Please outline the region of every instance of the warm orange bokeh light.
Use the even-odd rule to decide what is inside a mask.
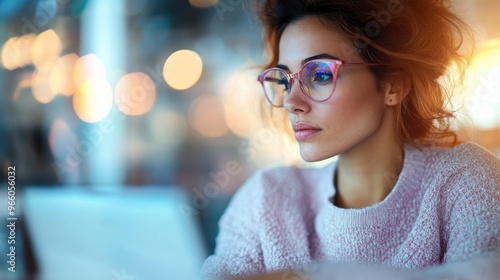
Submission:
[[[105,79],[91,78],[86,80],[82,86],[78,87],[73,97],[73,107],[78,117],[85,122],[94,123],[103,120],[109,113],[112,107],[113,97],[112,90],[108,82]]]
[[[74,84],[76,88],[80,87],[84,84],[87,79],[106,79],[106,69],[104,64],[100,58],[93,54],[88,54],[83,56],[76,61],[74,65],[73,72],[73,78]]]
[[[180,50],[175,52],[169,56],[164,65],[163,71],[163,75],[165,80],[169,86],[177,90],[184,90],[189,88],[196,84],[200,77],[202,73],[203,65],[201,57],[195,52],[190,50]]]
[[[35,34],[26,34],[18,39],[17,42],[17,54],[16,56],[18,67],[22,67],[28,65],[32,63],[32,52],[34,44],[36,38]]]
[[[13,70],[17,68],[23,67],[27,65],[32,63],[32,59],[31,54],[35,38],[35,34],[29,34],[19,37],[13,37],[6,41],[2,49],[1,57],[2,63],[5,68],[9,70]]]
[[[224,109],[222,101],[217,97],[205,94],[194,100],[189,109],[189,120],[192,127],[201,134],[207,137],[214,138],[222,136],[228,132],[228,128],[224,116]]]
[[[55,92],[62,94],[66,96],[71,96],[75,91],[75,87],[72,74],[74,66],[79,57],[76,54],[72,53],[63,56],[58,59],[55,64],[51,72],[50,79],[50,83],[51,89]]]
[[[5,42],[1,52],[1,60],[3,67],[9,70],[13,70],[17,68],[23,67],[32,63],[32,51],[34,43],[36,36],[33,34],[27,34],[20,37],[13,37]]]
[[[472,62],[471,69],[476,77],[484,78],[493,72],[500,68],[500,38],[494,38],[496,39],[491,39],[485,42],[474,57]]]
[[[500,38],[492,38],[482,43],[477,50],[477,52],[472,61],[466,88],[462,97],[467,113],[461,122],[464,122],[472,120],[475,128],[486,130],[497,129],[500,125],[500,99],[498,95],[497,85],[500,78]]]
[[[39,102],[45,104],[50,102],[56,96],[57,92],[52,91],[50,84],[50,71],[46,72],[42,72],[37,69],[33,74],[31,83],[33,96]]]
[[[18,67],[16,57],[16,51],[17,53],[16,47],[18,38],[16,37],[12,37],[5,42],[3,46],[1,54],[2,64],[5,69],[9,70],[13,70]]]
[[[115,88],[115,102],[120,111],[128,115],[142,115],[151,110],[156,98],[156,88],[151,78],[147,75],[140,72],[127,74],[119,80]]]
[[[51,28],[36,37],[33,44],[32,55],[32,61],[36,68],[44,72],[49,71],[52,67],[56,60],[57,60],[62,49],[62,44],[60,39],[56,33]]]
[[[230,77],[224,86],[224,102],[226,122],[233,133],[243,138],[248,138],[255,134],[262,126],[260,114],[260,102],[263,97],[261,86],[255,78],[257,74],[250,71],[242,71],[236,73]]]

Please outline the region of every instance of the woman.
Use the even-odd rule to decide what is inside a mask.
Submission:
[[[240,188],[222,218],[215,254],[206,259],[202,272],[207,277],[243,276],[303,267],[308,264],[320,262],[339,271],[339,263],[383,265],[388,269],[385,273],[423,273],[422,269],[477,259],[500,250],[500,160],[474,143],[457,143],[456,136],[448,126],[454,115],[445,108],[447,93],[438,80],[452,63],[462,69],[467,61],[459,52],[467,27],[447,6],[445,0],[385,0],[363,1],[331,0],[266,0],[262,5],[260,13],[271,58],[266,70],[258,78],[271,105],[286,110],[304,161],[318,161],[338,155],[338,161],[322,168],[282,167],[259,172]]]

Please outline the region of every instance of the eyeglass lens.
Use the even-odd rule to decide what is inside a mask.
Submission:
[[[305,64],[299,76],[300,86],[304,93],[316,101],[323,101],[329,98],[334,91],[336,75],[336,65],[326,62],[318,61]],[[275,106],[283,106],[286,97],[291,89],[290,82],[286,74],[282,71],[274,69],[267,72],[263,80],[263,84],[266,95],[270,102]]]

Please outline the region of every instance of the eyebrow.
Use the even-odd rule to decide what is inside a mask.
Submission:
[[[310,61],[318,59],[325,59],[340,60],[340,59],[334,56],[324,53],[309,57],[301,61],[301,65],[303,65]],[[288,66],[281,64],[279,64],[275,67],[281,69],[290,71]]]

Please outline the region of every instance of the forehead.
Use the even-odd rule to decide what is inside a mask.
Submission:
[[[292,23],[285,29],[280,40],[279,47],[279,63],[289,66],[291,68],[300,67],[300,62],[305,59],[320,54],[328,54],[343,60],[350,61],[359,57],[354,50],[352,44],[338,29],[331,25],[327,25],[316,17],[309,16]]]

